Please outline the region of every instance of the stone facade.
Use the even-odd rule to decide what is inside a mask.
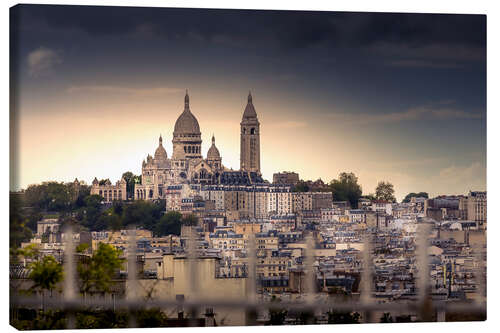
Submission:
[[[118,180],[114,186],[109,180],[106,180],[104,184],[100,184],[96,177],[92,183],[91,192],[90,190],[91,195],[98,195],[104,198],[103,203],[110,203],[114,201],[125,201],[127,195],[126,186],[126,182],[124,179]]]
[[[285,184],[296,185],[299,181],[299,174],[294,172],[290,172],[284,171],[285,172],[274,173],[273,176],[273,184]]]
[[[140,184],[135,184],[134,195],[134,200],[150,200],[167,199],[167,195],[173,190],[171,186],[183,184],[193,184],[210,185],[230,183],[249,183],[262,182],[260,175],[259,123],[252,102],[252,96],[248,96],[248,103],[243,115],[242,125],[241,146],[242,166],[241,171],[235,171],[229,170],[223,166],[220,153],[215,144],[215,136],[212,136],[212,143],[204,159],[201,153],[201,147],[202,143],[199,123],[190,108],[189,96],[186,91],[184,110],[176,121],[172,140],[173,148],[172,158],[168,158],[167,153],[163,146],[163,140],[161,136],[154,156],[148,155],[142,164],[142,179]]]
[[[155,152],[154,157],[149,154],[142,164],[142,179],[141,183],[135,185],[134,195],[134,199],[139,200],[149,200],[166,199],[166,194],[170,192],[169,187],[174,185],[194,183],[203,184],[213,184],[217,183],[222,171],[225,170],[219,151],[215,145],[215,136],[212,137],[212,144],[205,160],[201,153],[201,144],[202,144],[200,127],[196,118],[191,111],[190,106],[189,96],[186,91],[184,110],[178,118],[175,124],[172,143],[173,147],[173,151],[172,158],[168,158],[166,151],[163,146],[163,140],[161,135],[159,139],[159,145]]]
[[[462,219],[469,220],[477,222],[480,228],[486,229],[487,213],[487,192],[474,191],[470,191],[468,196],[460,198],[459,207],[460,214]]]

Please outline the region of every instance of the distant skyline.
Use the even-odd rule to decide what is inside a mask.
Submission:
[[[11,76],[11,109],[15,112],[11,126],[11,168],[10,189],[17,190],[46,180],[72,181],[76,178],[90,183],[94,177],[108,178],[115,183],[126,170],[140,175],[142,160],[156,149],[161,133],[169,158],[172,154],[171,140],[175,121],[182,111],[185,89],[189,90],[192,113],[198,118],[202,134],[202,152],[205,157],[214,134],[225,167],[239,169],[239,125],[250,89],[261,126],[261,166],[264,178],[272,181],[273,172],[296,171],[302,179],[331,181],[344,171],[356,173],[365,194],[374,193],[378,181],[388,181],[394,184],[398,201],[410,192],[427,192],[432,196],[443,194],[464,194],[471,190],[486,190],[486,17],[481,15],[407,14],[274,11],[30,5],[19,5],[11,9]]]

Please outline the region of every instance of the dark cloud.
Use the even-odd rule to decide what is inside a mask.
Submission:
[[[400,13],[358,13],[336,12],[285,11],[233,10],[169,8],[113,7],[32,5],[20,5],[20,10],[33,20],[42,20],[50,27],[58,29],[79,29],[91,35],[130,34],[145,26],[152,32],[166,37],[196,35],[207,41],[222,37],[226,39],[257,43],[269,46],[304,48],[319,44],[337,47],[362,47],[382,42],[395,44],[418,45],[441,43],[480,47],[486,47],[486,17],[482,15],[412,14]]]
[[[386,42],[418,45],[440,43],[458,43],[466,45],[482,46],[486,46],[486,23],[485,16],[479,15],[424,14],[392,13],[369,13],[360,15],[365,18],[357,30],[355,40],[364,43]]]

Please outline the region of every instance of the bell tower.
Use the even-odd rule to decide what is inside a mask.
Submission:
[[[245,171],[256,172],[260,174],[260,126],[254,106],[251,93],[249,93],[247,105],[244,111],[242,120],[240,124],[240,170]]]

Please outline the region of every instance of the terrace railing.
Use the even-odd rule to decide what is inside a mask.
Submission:
[[[407,313],[416,313],[419,321],[429,321],[433,317],[442,322],[447,312],[486,313],[486,280],[485,249],[480,247],[474,248],[475,260],[475,279],[478,297],[471,301],[430,301],[430,277],[428,255],[428,242],[431,226],[422,223],[418,229],[416,240],[416,260],[418,273],[416,279],[417,296],[415,300],[408,300],[404,302],[378,302],[374,299],[372,243],[371,236],[365,236],[363,251],[363,266],[359,299],[348,301],[329,301],[319,297],[319,293],[315,291],[314,254],[314,242],[311,236],[306,236],[306,255],[304,260],[307,292],[299,301],[280,300],[278,307],[305,313],[314,313],[318,311],[359,312],[362,316],[363,322],[373,322],[379,319],[373,317],[374,312]],[[228,308],[244,310],[247,314],[247,325],[257,325],[257,313],[274,308],[278,305],[257,295],[256,250],[255,237],[250,236],[248,249],[247,288],[245,297],[239,300],[227,299],[222,295],[217,298],[198,297],[199,279],[196,262],[196,248],[195,235],[190,236],[186,249],[190,273],[188,298],[164,299],[150,299],[146,302],[138,296],[136,248],[135,233],[128,240],[128,271],[124,298],[93,298],[90,305],[103,309],[120,309],[129,310],[131,314],[146,307],[156,307],[161,309],[184,308],[189,310],[192,325],[199,325],[200,320],[194,319],[206,309]],[[69,314],[67,322],[68,329],[76,327],[74,313],[89,306],[89,301],[84,300],[79,294],[76,287],[76,270],[73,237],[65,237],[64,256],[64,270],[65,274],[63,298],[49,298],[44,301],[46,306],[65,310]],[[40,305],[39,297],[33,296],[11,295],[11,306],[21,307],[26,306],[36,307]],[[137,324],[132,314],[129,326],[134,328]],[[71,235],[71,229],[65,231]]]

